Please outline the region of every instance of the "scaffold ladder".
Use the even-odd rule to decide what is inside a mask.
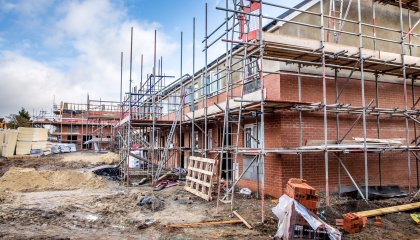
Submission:
[[[243,102],[245,77],[235,82],[232,77],[234,71],[232,70],[231,66],[233,66],[232,61],[233,57],[232,54],[233,44],[231,43],[230,55],[227,59],[226,74],[227,87],[226,88],[226,104],[224,109],[223,134],[222,145],[220,157],[218,195],[218,201],[225,203],[233,203],[233,195],[234,189],[229,187],[229,176],[232,176],[232,184],[235,180],[235,167],[237,167],[238,147],[239,139],[241,128],[241,121]],[[225,172],[225,183],[223,186],[225,193],[222,198],[220,192],[221,190],[222,172]],[[239,106],[237,110],[231,109],[230,101],[239,101]],[[245,17],[238,15],[233,20],[233,25],[235,25],[235,20],[243,20],[248,24],[249,20]],[[221,169],[224,161],[227,166],[225,170]],[[237,7],[242,8],[242,1],[237,4]],[[244,61],[242,70],[244,71],[246,62]],[[230,164],[230,160],[233,168],[229,169]],[[246,52],[247,48],[244,48],[246,58]],[[216,104],[221,110],[221,107]]]
[[[158,168],[153,179],[154,184],[156,184],[164,166],[168,160],[168,151],[173,137],[176,130],[176,128],[179,118],[181,122],[182,121],[181,117],[185,98],[186,95],[184,90],[184,93],[181,98],[176,114],[172,123],[171,129],[166,142]]]

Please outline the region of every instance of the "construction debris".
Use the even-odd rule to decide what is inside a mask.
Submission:
[[[420,224],[420,215],[418,214],[410,214],[410,216],[412,219],[412,221],[418,224]]]
[[[148,209],[152,211],[152,212],[162,210],[164,207],[164,199],[159,197],[144,197],[135,205],[143,207],[141,208],[144,209]]]
[[[154,187],[153,191],[159,191],[164,189],[165,188],[166,188],[179,185],[179,181],[178,180],[172,181],[166,180],[162,180],[161,182]]]
[[[252,229],[252,226],[241,216],[235,211],[233,211],[233,215],[234,213],[246,226],[250,229]]]
[[[384,226],[383,225],[381,217],[377,216],[375,218],[374,225],[380,227]]]

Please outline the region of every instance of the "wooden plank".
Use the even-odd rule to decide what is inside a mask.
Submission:
[[[252,226],[243,218],[241,217],[243,216],[241,216],[235,211],[232,212],[250,229],[252,229]]]
[[[415,209],[420,208],[420,202],[416,202],[416,203],[407,204],[390,207],[384,208],[375,209],[373,210],[363,211],[355,213],[357,215],[360,217],[370,217],[382,215],[389,214],[389,213],[402,212]]]
[[[227,220],[229,221],[225,221],[209,222],[195,223],[179,224],[167,225],[167,227],[186,227],[201,226],[218,225],[227,224],[231,224],[240,223],[243,221],[239,220]]]

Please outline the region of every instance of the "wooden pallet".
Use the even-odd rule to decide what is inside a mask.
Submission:
[[[191,156],[190,158],[186,180],[185,190],[208,201],[212,200],[213,177],[215,169],[216,164],[216,160],[212,159]]]
[[[23,160],[27,159],[31,159],[40,158],[40,155],[12,155],[14,156],[6,157],[7,160],[18,159],[23,159]]]

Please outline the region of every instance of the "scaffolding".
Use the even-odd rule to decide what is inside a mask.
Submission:
[[[389,153],[406,153],[409,193],[412,194],[412,156],[416,164],[417,186],[419,188],[418,153],[420,144],[417,126],[420,113],[417,107],[419,100],[416,80],[420,72],[420,63],[416,53],[419,46],[417,26],[420,20],[411,13],[418,10],[416,3],[410,1],[356,0],[304,1],[293,8],[263,0],[246,2],[237,0],[226,1],[226,6],[216,8],[225,12],[225,21],[209,33],[207,27],[208,23],[207,4],[205,8],[205,34],[204,41],[205,67],[195,72],[195,44],[193,48],[193,76],[186,75],[165,87],[161,64],[157,69],[155,53],[154,65],[158,72],[149,75],[146,82],[141,81],[139,89],[132,87],[122,103],[123,111],[119,134],[122,140],[121,163],[124,167],[124,178],[129,182],[131,172],[135,170],[129,166],[129,156],[134,144],[144,151],[142,160],[149,163],[142,174],[153,176],[163,149],[167,148],[160,139],[168,135],[175,116],[175,109],[168,107],[173,103],[182,105],[182,119],[179,123],[179,135],[173,145],[174,153],[164,167],[183,167],[183,158],[189,155],[218,159],[217,187],[218,191],[217,210],[220,202],[229,202],[233,208],[235,187],[252,165],[256,165],[256,183],[257,193],[261,198],[263,223],[265,212],[264,200],[266,184],[266,155],[295,156],[299,163],[299,177],[303,178],[304,157],[319,154],[323,155],[325,171],[325,204],[329,206],[330,178],[330,161],[337,160],[338,189],[342,188],[340,168],[344,170],[363,198],[369,200],[368,187],[362,192],[343,160],[344,154],[351,153],[362,155],[364,166],[363,178],[365,186],[369,186],[369,158],[378,159],[378,169],[379,181],[382,186],[382,158]],[[269,117],[276,113],[296,115],[296,135],[299,139],[290,145],[267,147],[266,126]],[[388,80],[402,87],[403,107],[394,107],[392,102],[378,103],[384,96],[379,94],[381,87],[386,85]],[[397,139],[383,139],[383,127],[390,119],[405,122],[405,136]],[[304,144],[304,120],[314,118],[321,119],[319,139],[308,139]],[[397,15],[399,27],[394,28],[378,24],[376,14],[386,8]],[[225,43],[225,53],[208,64],[208,52],[220,42]],[[293,79],[292,91],[283,94],[281,86],[282,79]],[[263,13],[265,8],[277,9],[284,14],[276,18]],[[361,134],[358,138],[348,139],[359,122]],[[287,26],[292,26],[305,36],[295,36],[287,31]],[[251,157],[247,165],[242,160],[242,174],[238,161],[246,155]],[[314,87],[312,96],[303,89],[304,83]],[[367,21],[367,5],[373,17]],[[183,141],[190,136],[189,147],[185,147]],[[272,83],[279,83],[276,89],[267,88]],[[349,90],[348,86],[356,86],[357,82],[358,88]],[[195,43],[195,19],[193,25],[194,30],[193,39]],[[263,27],[264,20],[272,21]],[[375,133],[375,140],[367,136]],[[174,100],[184,98],[184,103]],[[351,91],[353,98],[346,96]],[[367,92],[368,87],[375,93]]]
[[[177,122],[181,117],[184,97],[182,87],[177,91],[179,85],[191,78],[189,75],[185,75],[170,84],[167,84],[172,76],[165,75],[163,71],[163,60],[162,56],[157,62],[156,51],[156,30],[155,32],[153,70],[143,81],[143,54],[141,57],[141,66],[140,81],[138,86],[132,86],[133,81],[131,76],[132,62],[132,53],[130,53],[130,83],[129,92],[125,92],[123,100],[121,96],[121,118],[118,125],[117,135],[120,141],[120,164],[122,177],[127,185],[130,186],[144,177],[156,180],[163,169],[175,168],[177,165],[175,161],[178,154],[180,157],[183,146],[180,143],[180,137],[177,138],[174,133],[177,128]],[[133,28],[131,34],[132,45],[133,43]],[[121,70],[123,67],[122,54],[121,56]]]
[[[95,152],[115,150],[118,146],[116,146],[115,135],[114,130],[120,116],[120,103],[111,101],[93,100],[88,97],[86,103],[71,103],[61,101],[59,105],[54,103],[50,114],[45,111],[41,111],[33,116],[33,127],[42,127],[49,126],[49,140],[53,142],[62,143],[72,143],[76,145],[77,150],[86,149],[92,149],[92,146],[95,146]]]
[[[235,51],[243,58],[236,62],[226,59],[226,71],[232,69],[234,65],[241,61],[245,62],[243,69],[249,68],[244,60],[250,57],[260,58],[259,81],[262,93],[259,105],[256,100],[233,99],[238,102],[253,102],[254,106],[245,108],[249,111],[260,111],[262,145],[253,149],[240,149],[236,147],[231,149],[235,153],[257,153],[264,169],[264,156],[269,153],[289,154],[294,153],[298,154],[300,159],[300,177],[302,177],[302,155],[317,152],[324,152],[326,184],[326,204],[329,205],[328,166],[330,152],[335,153],[340,164],[347,171],[338,154],[344,152],[360,152],[364,154],[365,183],[368,187],[368,152],[378,153],[379,157],[386,152],[398,151],[407,151],[408,182],[410,194],[412,193],[411,184],[410,156],[418,151],[417,134],[413,141],[417,144],[410,145],[409,121],[414,121],[414,129],[418,122],[416,119],[419,113],[416,108],[415,91],[415,80],[420,72],[417,63],[418,59],[412,57],[412,49],[419,46],[412,41],[419,34],[414,34],[410,21],[411,5],[399,3],[400,30],[375,25],[375,18],[372,24],[362,23],[360,0],[357,3],[357,20],[350,20],[346,18],[348,12],[343,16],[342,12],[344,1],[330,1],[330,10],[328,15],[324,14],[323,0],[319,2],[319,12],[313,12],[279,5],[263,1],[251,1],[250,7],[242,7],[218,9],[231,13],[240,20],[249,15],[249,22],[254,18],[259,18],[259,24],[264,17],[280,22],[309,27],[320,30],[320,41],[264,32],[260,24],[254,41],[247,40],[240,42],[224,39],[226,44],[230,43],[227,54]],[[299,146],[294,149],[268,149],[264,147],[264,115],[270,114],[271,110],[265,112],[265,109],[287,109],[299,111]],[[404,117],[406,123],[406,146],[374,146],[367,141],[366,126],[367,115],[376,116],[377,120],[378,138],[380,138],[380,116]],[[264,76],[269,74],[276,74],[280,76],[294,76],[298,78],[298,97],[296,102],[270,101],[264,97]],[[399,77],[404,85],[404,108],[380,108],[378,102],[378,75],[387,75]],[[324,142],[318,146],[302,146],[302,112],[321,112],[324,117]],[[354,106],[337,102],[347,83],[347,81],[339,92],[337,84],[338,70],[350,72],[347,78],[348,82],[355,71],[359,71],[361,86],[361,106]],[[320,25],[314,25],[281,18],[274,18],[262,15],[263,6],[277,7],[289,10],[320,17]],[[301,77],[322,79],[322,101],[318,102],[303,103],[301,93]],[[264,60],[275,61],[298,65],[298,73],[275,71],[267,71],[263,69]],[[375,77],[376,89],[376,105],[372,106],[373,100],[367,105],[365,101],[365,73],[373,73]],[[363,139],[362,144],[343,144],[343,140],[361,118],[363,125]],[[340,114],[358,114],[356,121],[343,137],[339,136],[339,118]],[[353,35],[358,38],[359,47],[332,44],[323,38],[331,33],[335,34],[333,39],[329,39],[333,43],[338,43],[341,34]],[[401,53],[388,53],[375,50],[377,41],[401,45]],[[331,114],[336,114],[337,139],[333,141],[328,140],[327,125],[327,118]],[[327,80],[334,80],[336,85],[336,100],[331,103],[327,103]],[[401,41],[377,37],[376,29],[398,33],[401,32]],[[320,68],[321,74],[302,74],[302,68],[314,66]],[[403,7],[407,8],[409,20],[409,29],[404,31],[403,24]],[[409,107],[408,96],[408,80],[412,80],[412,93],[413,105]],[[344,23],[357,25],[358,32],[343,31]],[[374,50],[364,49],[363,42],[367,39],[373,40]],[[239,114],[246,114],[241,103],[236,109],[223,109],[227,112],[235,111]],[[362,32],[362,26],[373,28],[373,36]],[[327,68],[333,69],[335,73],[334,77],[327,76]],[[232,26],[238,26],[241,35],[244,28],[233,20]],[[334,13],[338,2],[340,11],[338,18]],[[251,13],[253,4],[259,5],[259,10]],[[264,196],[264,171],[262,173],[262,196]],[[237,81],[228,81],[233,89]],[[368,200],[368,188],[362,196]],[[375,13],[375,3],[372,1],[372,12]],[[405,52],[407,46],[411,52],[408,56]],[[351,1],[347,1],[347,9],[350,9]],[[235,28],[231,27],[231,35],[235,34]],[[246,37],[253,35],[249,32],[245,32]],[[325,22],[333,26],[325,27]],[[349,172],[347,173],[357,187]],[[243,75],[243,80],[248,76]],[[232,184],[233,188],[237,180]],[[230,89],[229,84],[226,89]]]

